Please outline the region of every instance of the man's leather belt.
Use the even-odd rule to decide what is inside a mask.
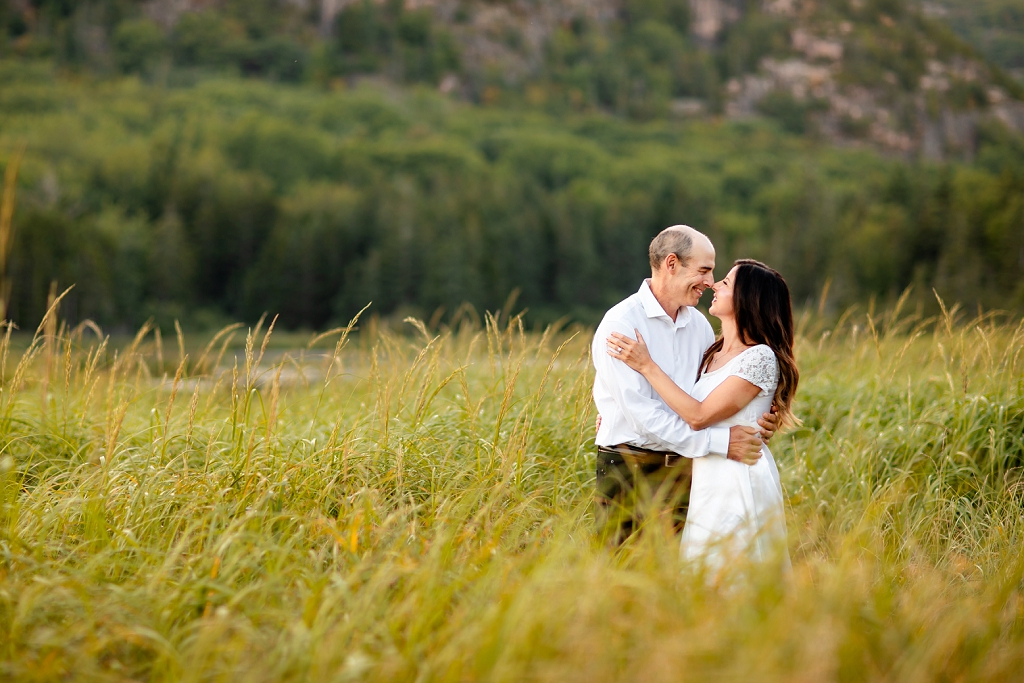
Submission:
[[[621,444],[612,446],[599,446],[598,450],[607,453],[614,453],[622,456],[624,460],[642,465],[655,464],[660,464],[666,467],[676,466],[683,457],[677,453],[666,451],[658,451],[639,447],[628,444]]]

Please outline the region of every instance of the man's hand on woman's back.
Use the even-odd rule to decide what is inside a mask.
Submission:
[[[737,461],[747,465],[754,465],[761,457],[761,445],[775,433],[777,426],[777,419],[773,408],[772,413],[765,413],[759,423],[762,428],[761,432],[750,427],[736,426],[730,428],[730,434],[729,449],[727,455],[728,459]],[[599,431],[603,417],[599,414],[596,419],[595,430]]]
[[[763,442],[767,443],[774,435],[778,430],[778,418],[777,409],[773,402],[770,412],[764,413],[757,423],[761,428],[761,438]]]
[[[727,458],[748,465],[754,465],[761,458],[761,448],[763,444],[757,429],[737,425],[730,428],[730,438]]]

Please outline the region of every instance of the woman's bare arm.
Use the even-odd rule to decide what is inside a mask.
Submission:
[[[637,332],[637,341],[614,332],[608,339],[609,355],[625,362],[628,366],[642,374],[671,409],[696,430],[703,429],[735,414],[748,404],[761,391],[757,386],[740,377],[732,376],[723,381],[703,402],[698,401],[681,389],[652,359],[641,335]]]

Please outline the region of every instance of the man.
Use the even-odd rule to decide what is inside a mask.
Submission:
[[[758,460],[762,443],[774,434],[777,422],[774,415],[766,413],[759,422],[763,432],[741,426],[694,431],[666,405],[643,376],[606,353],[606,338],[614,331],[635,338],[637,329],[643,335],[653,359],[683,390],[690,391],[695,383],[703,354],[715,339],[708,320],[695,308],[703,292],[714,284],[715,251],[708,237],[688,226],[678,225],[663,230],[650,244],[651,278],[642,283],[639,291],[610,309],[598,327],[591,347],[596,374],[593,394],[600,417],[597,439],[597,512],[599,531],[613,544],[621,543],[636,527],[651,506],[671,511],[677,530],[685,520],[693,458],[715,453],[749,465]]]

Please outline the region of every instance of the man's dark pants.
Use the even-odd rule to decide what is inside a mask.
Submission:
[[[688,507],[692,474],[692,460],[675,454],[621,445],[608,448],[598,447],[596,471],[596,519],[599,535],[610,545],[617,546],[638,530],[643,521],[656,517],[669,518],[676,531],[680,531],[685,520]]]

